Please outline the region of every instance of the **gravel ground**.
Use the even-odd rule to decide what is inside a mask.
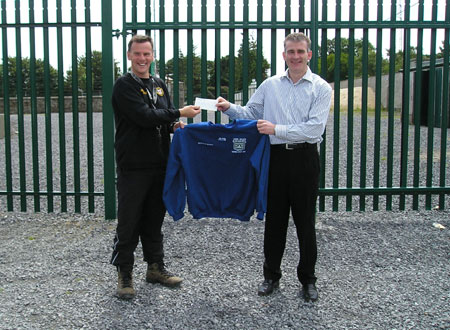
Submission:
[[[298,254],[294,225],[289,226],[287,246],[282,266],[283,274],[279,290],[269,297],[258,297],[255,290],[262,279],[262,243],[264,222],[254,219],[246,223],[230,219],[211,219],[195,220],[187,217],[177,222],[167,218],[164,224],[166,261],[169,269],[185,278],[182,286],[176,290],[145,283],[145,269],[140,248],[136,251],[135,285],[138,297],[131,301],[121,301],[114,297],[116,275],[113,267],[108,264],[116,221],[105,221],[101,215],[0,213],[0,329],[289,329],[450,329],[450,243],[450,213],[446,211],[406,212],[325,212],[319,214],[317,224],[319,255],[317,267],[319,299],[316,303],[307,303],[302,300],[295,272]],[[437,222],[446,229],[437,228]]]
[[[181,329],[450,329],[450,195],[444,199],[445,210],[398,212],[398,197],[393,197],[393,212],[331,212],[331,197],[326,200],[326,212],[319,212],[317,222],[319,257],[317,266],[319,301],[315,303],[303,303],[295,272],[298,256],[295,228],[290,226],[280,289],[268,297],[258,297],[255,290],[262,279],[262,244],[264,223],[255,219],[245,223],[230,219],[214,219],[194,220],[187,216],[177,223],[168,217],[164,223],[166,261],[169,269],[185,279],[180,289],[170,289],[144,283],[145,269],[139,247],[136,253],[135,285],[139,295],[133,300],[125,303],[114,297],[116,274],[109,262],[116,221],[104,221],[103,197],[95,197],[95,214],[88,214],[86,198],[82,198],[81,214],[73,214],[73,197],[68,198],[68,213],[60,213],[61,204],[58,196],[54,200],[55,213],[47,213],[47,198],[40,197],[41,213],[33,213],[33,197],[27,197],[27,212],[7,212],[6,197],[0,195],[0,329]],[[52,120],[52,151],[46,153],[45,116],[38,116],[38,182],[42,190],[47,190],[48,179],[45,164],[50,160],[53,168],[51,180],[54,190],[60,190],[61,181],[59,123],[58,115],[54,114]],[[326,187],[333,186],[333,157],[339,155],[338,186],[346,186],[347,142],[346,115],[340,117],[339,144],[333,141],[334,117],[331,113],[327,129],[327,162],[324,168]],[[432,185],[439,185],[440,147],[441,130],[434,129],[431,166],[427,166],[428,128],[420,127],[419,184],[425,185],[427,172],[432,169]],[[103,179],[101,114],[94,114],[94,191],[103,191]],[[73,141],[72,116],[66,113],[64,134],[67,184],[68,191],[73,190]],[[33,172],[30,115],[24,118],[25,177],[24,183],[27,190],[33,190]],[[80,142],[80,190],[87,190],[86,122],[84,113],[79,115]],[[361,118],[355,114],[353,157],[353,186],[360,186]],[[376,167],[374,161],[374,119],[368,117],[366,185],[372,186]],[[380,186],[386,185],[387,159],[387,118],[383,115],[380,134]],[[400,124],[398,116],[394,122],[393,186],[398,186],[400,171]],[[408,184],[412,184],[414,169],[414,127],[409,127]],[[18,116],[11,116],[11,153],[18,156]],[[20,190],[21,164],[15,156],[11,165],[13,190]],[[4,163],[5,139],[0,139],[0,164]],[[450,131],[447,130],[447,148],[444,152],[450,160]],[[14,211],[21,210],[20,197],[14,196]],[[339,210],[345,210],[345,197],[339,197]],[[373,198],[366,197],[366,209],[371,211]],[[353,210],[359,209],[359,198],[353,197]],[[386,209],[385,198],[380,196],[380,210]],[[412,198],[406,197],[406,209],[411,210]],[[6,177],[5,166],[0,165],[0,178]],[[424,209],[425,197],[419,197],[419,208]],[[6,190],[6,180],[0,180],[0,190]],[[433,209],[438,204],[438,197],[432,196]],[[446,187],[450,185],[450,175],[445,176]],[[446,173],[450,173],[450,162],[446,162]],[[333,153],[333,145],[339,152]]]

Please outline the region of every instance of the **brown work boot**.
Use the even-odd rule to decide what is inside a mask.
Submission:
[[[136,293],[135,289],[133,288],[132,271],[124,271],[118,270],[118,282],[116,294],[119,299],[129,300],[135,297]]]
[[[182,279],[168,272],[165,268],[164,264],[153,263],[148,265],[146,276],[146,281],[150,283],[159,283],[166,286],[171,287],[175,287],[181,285]]]

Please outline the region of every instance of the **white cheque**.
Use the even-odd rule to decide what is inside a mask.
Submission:
[[[200,98],[197,97],[195,100],[195,106],[200,106],[201,109],[205,110],[209,110],[216,111],[217,109],[216,107],[217,101],[216,99],[212,99]]]

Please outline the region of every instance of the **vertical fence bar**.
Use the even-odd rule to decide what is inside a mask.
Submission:
[[[91,37],[91,29],[89,25],[85,27],[86,47],[86,109],[87,153],[88,188],[88,212],[92,213],[95,211],[94,198],[94,159],[94,153],[93,148],[94,144],[93,137],[93,109],[92,100],[93,88],[92,83],[93,79],[92,72],[92,60]],[[91,20],[90,15],[90,0],[85,0],[85,19],[88,24]]]
[[[80,187],[80,153],[79,138],[80,140],[79,131],[79,112],[78,108],[79,104],[78,99],[79,95],[78,86],[78,59],[77,55],[78,51],[77,40],[77,30],[76,26],[72,25],[71,29],[72,45],[72,116],[73,120],[72,124],[73,134],[73,144],[74,186],[74,190],[75,212],[81,212]],[[71,20],[73,24],[77,21],[76,16],[76,0],[72,0],[71,5]]]
[[[215,88],[215,98],[219,97],[221,94],[221,61],[220,57],[221,49],[220,44],[221,46],[221,31],[219,23],[220,23],[220,0],[215,0],[215,20],[216,24],[215,33],[215,71],[216,75]],[[221,123],[221,115],[219,111],[215,111],[215,123]]]
[[[244,0],[243,3],[244,4],[243,11],[243,20],[244,24],[247,24],[247,27],[244,27],[243,32],[243,42],[242,40],[243,48],[243,61],[242,59],[243,66],[242,71],[243,69],[242,82],[242,105],[246,104],[248,100],[248,88],[249,84],[248,79],[249,73],[249,69],[248,65],[249,61],[249,31],[248,27],[249,17],[249,0]]]
[[[373,188],[379,188],[380,164],[380,146],[381,132],[380,134],[381,126],[381,87],[382,51],[383,53],[382,44],[382,29],[377,27],[377,35],[376,58],[376,82],[375,115],[375,124],[374,147],[374,160],[373,167],[374,171],[373,178]],[[382,2],[384,0],[378,0],[377,11],[377,19],[378,23],[382,22],[383,9]],[[379,209],[379,197],[376,193],[373,197],[373,210],[375,211]]]
[[[299,22],[300,27],[299,28],[299,32],[301,32],[305,33],[305,27],[304,29],[305,21],[305,0],[299,0],[298,4]],[[312,3],[311,6],[311,10],[313,6],[313,4]],[[312,36],[310,33],[310,39]],[[311,30],[309,31],[311,34]]]
[[[235,20],[235,0],[230,0],[229,15],[230,19],[229,40],[229,84],[228,95],[227,97],[230,102],[235,103],[235,30],[234,26]]]
[[[33,179],[33,186],[34,208],[34,212],[40,212],[39,179],[39,160],[38,137],[37,107],[36,77],[36,55],[35,48],[36,50],[34,19],[34,0],[29,0],[29,17],[30,27],[29,31],[30,39],[30,90],[31,112],[32,148]]]
[[[414,168],[413,175],[413,187],[415,188],[419,187],[420,181],[420,143],[421,139],[420,135],[421,131],[422,87],[422,80],[423,44],[423,28],[418,28],[416,67],[414,79],[414,102],[413,106],[414,126],[414,155],[413,164]],[[419,11],[418,20],[423,23],[424,17],[424,7],[423,2],[419,2]],[[413,210],[418,210],[419,204],[419,194],[413,194]]]
[[[363,28],[363,39],[362,80],[362,98],[361,121],[361,136],[360,171],[360,188],[366,188],[366,171],[367,149],[367,128],[368,96],[368,28]],[[364,22],[368,22],[369,18],[369,5],[368,0],[364,0]],[[365,211],[365,207],[366,201],[365,194],[360,194],[360,211]]]
[[[427,164],[426,187],[432,187],[433,183],[433,173],[434,141],[435,112],[436,103],[435,101],[436,83],[436,28],[431,29],[430,54],[429,81],[429,89],[430,93],[428,98],[428,102],[427,135],[428,139],[427,144]],[[432,7],[432,21],[437,21],[437,0],[433,0]],[[431,194],[427,192],[425,200],[425,208],[430,211],[431,208]]]
[[[263,31],[261,27],[262,23],[262,7],[263,3],[262,0],[257,0],[257,27],[258,25],[257,32],[257,43],[256,74],[256,82],[258,87],[262,82],[263,78],[262,65],[263,58],[262,49],[262,42],[263,44],[262,35]]]
[[[131,17],[132,23],[134,26],[137,22],[137,0],[132,0],[131,5]],[[132,29],[132,33],[133,35],[137,34],[137,29]]]
[[[335,34],[335,52],[334,75],[334,118],[333,125],[334,123],[333,138],[333,188],[339,188],[339,182],[340,140],[340,86],[341,54],[341,29],[337,28]],[[336,0],[336,21],[341,21],[341,0]],[[333,211],[338,211],[339,201],[339,196],[334,194],[332,204]]]
[[[179,103],[179,31],[176,27],[173,32],[173,73],[172,82],[173,88],[172,93],[173,101],[175,108],[179,108],[181,106]],[[173,13],[174,23],[176,26],[179,22],[179,0],[174,0]]]
[[[155,41],[156,37],[155,34],[153,39],[152,37],[153,43],[153,51],[154,59],[150,66],[150,74],[152,75],[156,75],[157,70],[155,58],[156,58],[157,47],[156,40]],[[146,22],[150,22],[152,21],[152,9],[150,0],[146,0],[145,3],[145,17]],[[149,29],[145,29],[145,34],[151,37],[151,32],[153,32]],[[154,16],[156,14],[154,13],[153,13]]]
[[[441,139],[440,162],[440,174],[439,183],[440,187],[445,187],[446,181],[447,147],[447,128],[449,127],[448,123],[449,121],[448,114],[450,110],[449,95],[448,93],[449,89],[449,66],[450,52],[449,50],[450,40],[449,36],[450,32],[448,28],[445,31],[444,43],[444,47],[443,54],[444,52],[443,67],[443,89],[442,109],[441,132]],[[439,209],[441,210],[445,209],[445,194],[441,193],[439,196]],[[450,21],[450,1],[447,0],[445,20],[448,22]]]
[[[187,80],[186,78],[187,84],[187,104],[194,104],[193,95],[194,82],[193,75],[194,75],[193,70],[193,41],[193,31],[190,27],[187,32]],[[193,0],[188,0],[188,6],[187,11],[188,9],[188,14],[187,18],[190,26],[192,26],[193,20]],[[193,119],[188,117],[188,123],[192,123]]]
[[[207,31],[206,27],[207,19],[207,0],[202,0],[201,15],[202,24],[201,35],[201,93],[202,97],[208,97],[207,84]],[[204,122],[208,121],[207,110],[202,110],[201,117],[201,121]]]
[[[127,47],[127,35],[126,24],[127,4],[126,6],[127,1],[123,0],[122,3],[122,41],[123,53],[122,51],[123,56],[122,61],[123,65],[122,68],[122,72],[125,73],[128,71],[128,66],[127,51],[126,53]]]
[[[323,135],[323,140],[320,146],[320,173],[319,188],[321,189],[325,188],[326,168],[326,146],[327,142],[326,129]],[[326,79],[327,75],[327,30],[322,28],[321,45],[321,55],[320,53],[321,61],[320,74],[323,79]],[[327,0],[322,0],[322,22],[327,22]],[[319,210],[324,212],[325,208],[325,196],[319,196]]]
[[[12,193],[13,189],[12,182],[11,138],[10,109],[9,76],[9,67],[8,44],[8,35],[6,25],[2,29],[2,35],[3,65],[3,92],[4,114],[5,152],[6,195],[7,209],[11,213],[14,209],[13,197]],[[1,1],[2,19],[2,23],[7,23],[6,9],[6,1]]]
[[[145,22],[151,22],[151,13],[150,0],[145,0],[144,7],[146,8],[144,9],[145,15]],[[155,68],[156,64],[154,60],[150,65],[150,75],[155,75]],[[151,36],[151,30],[147,28],[146,30],[145,28],[145,35],[152,37]],[[155,41],[154,39],[153,41],[153,54],[155,55],[156,48]]]
[[[104,181],[105,219],[112,219],[116,218],[116,203],[115,180],[114,141],[114,124],[112,106],[111,101],[114,78],[113,71],[114,73],[113,55],[111,51],[112,47],[112,0],[102,0],[102,98],[103,120],[103,147],[104,169]]]
[[[319,49],[318,43],[319,39],[318,34],[318,14],[317,1],[313,0],[311,2],[311,22],[310,39],[312,43],[311,49],[313,54],[312,58],[310,62],[310,67],[313,72],[317,74],[318,72],[318,47]],[[304,11],[302,11],[303,20],[304,22]]]
[[[161,28],[159,32],[160,40],[159,46],[160,50],[159,57],[159,71],[160,77],[164,82],[165,78],[165,29]],[[164,0],[160,0],[160,21],[163,22],[165,21],[165,2]]]
[[[21,28],[17,25],[15,29],[16,49],[16,91],[17,107],[18,129],[19,164],[20,199],[21,211],[25,213],[27,209],[26,186],[26,173],[25,160],[24,115],[23,92],[22,57],[21,34]],[[16,0],[15,15],[15,21],[19,26],[21,21],[20,6],[20,1]]]
[[[410,78],[410,74],[403,74],[403,91],[402,114],[401,141],[401,154],[400,177],[400,187],[405,188],[407,185],[408,152],[409,146],[408,147],[409,122],[409,112]],[[404,54],[403,73],[410,73],[410,32],[412,31],[408,28],[404,30]],[[405,21],[409,21],[410,17],[409,0],[406,0]],[[401,193],[400,199],[400,203],[399,207],[401,211],[405,209],[405,195]]]
[[[63,88],[58,88],[58,109],[59,131],[59,164],[60,170],[61,212],[67,212],[67,181],[66,158],[66,146],[65,115],[65,95]],[[58,75],[58,86],[64,86],[64,81],[63,48],[62,18],[62,5],[61,0],[57,0],[57,21],[58,25],[57,30],[57,37]]]
[[[348,99],[347,122],[347,162],[346,185],[347,188],[353,188],[353,136],[354,114],[354,69],[355,29],[350,27],[349,36],[348,69]],[[350,13],[349,17],[351,26],[355,21],[355,0],[350,0]],[[346,199],[346,211],[352,211],[352,201],[353,199],[351,194],[347,194]]]
[[[391,27],[390,34],[389,63],[389,82],[388,99],[389,97],[388,106],[388,127],[387,150],[387,162],[386,185],[390,189],[393,185],[393,158],[394,152],[393,148],[394,144],[394,129],[395,107],[395,78],[396,40],[396,29]],[[391,21],[394,26],[396,19],[396,10],[397,4],[396,0],[392,0],[391,5]],[[387,193],[386,200],[386,210],[392,210],[392,195]]]
[[[285,0],[285,22],[290,23],[291,21],[291,0]],[[291,29],[290,28],[286,28],[288,29],[285,29],[285,36],[286,36],[291,33]]]
[[[271,30],[271,63],[270,68],[271,66],[271,71],[270,75],[272,76],[276,74],[277,70],[276,69],[277,65],[276,61],[277,57],[277,29],[273,28]],[[271,0],[271,21],[274,22],[277,20],[277,0]],[[312,1],[316,1],[318,0],[314,0]]]
[[[46,164],[47,172],[46,170],[47,182],[47,212],[54,212],[53,177],[53,171],[52,148],[52,133],[51,108],[50,87],[48,83],[50,80],[49,55],[49,41],[48,26],[45,25],[48,24],[48,0],[43,0],[43,18],[44,26],[43,30],[44,56],[44,79],[46,83],[44,84],[45,106],[46,150]]]

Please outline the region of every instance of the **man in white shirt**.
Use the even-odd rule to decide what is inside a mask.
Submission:
[[[266,79],[258,88],[245,107],[232,104],[220,96],[217,101],[217,109],[228,115],[232,119],[253,119],[258,120],[257,126],[260,133],[270,135],[271,149],[268,194],[268,204],[266,216],[264,239],[264,251],[265,261],[263,267],[264,281],[258,289],[258,294],[262,296],[271,294],[279,285],[279,281],[282,275],[280,266],[285,247],[289,216],[291,211],[296,227],[300,253],[300,258],[297,270],[297,276],[302,285],[302,293],[305,301],[314,301],[319,298],[316,286],[315,266],[317,255],[315,224],[316,203],[318,194],[320,165],[317,145],[322,141],[322,135],[325,129],[331,103],[331,88],[328,83],[309,69],[308,63],[312,56],[310,39],[302,33],[292,33],[285,38],[283,57],[288,67],[284,74]]]

